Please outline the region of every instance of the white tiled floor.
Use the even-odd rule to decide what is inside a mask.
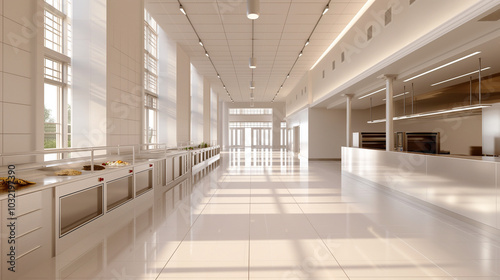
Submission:
[[[483,280],[500,279],[500,238],[452,218],[411,205],[382,191],[341,175],[340,162],[324,161],[303,161],[283,152],[241,150],[223,154],[220,166],[192,184],[190,180],[165,192],[155,192],[155,198],[142,203],[134,215],[124,215],[119,227],[108,235],[96,234],[96,241],[85,248],[51,260],[26,274],[20,279],[104,279],[108,280],[137,279],[145,280],[160,279],[368,279],[440,279]]]

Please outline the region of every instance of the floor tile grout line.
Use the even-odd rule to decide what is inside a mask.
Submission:
[[[308,215],[305,213],[301,206],[297,201],[294,196],[290,191],[288,187],[284,181],[283,183],[287,190],[303,214],[310,225],[317,235],[318,237],[331,255],[332,256],[339,267],[348,279],[350,279],[349,275],[347,273],[333,253],[328,246],[312,223],[309,219]],[[279,178],[281,182],[282,181],[282,177],[280,176]],[[309,161],[308,163],[308,168],[309,166]]]
[[[195,220],[190,226],[183,237],[183,238],[179,243],[168,259],[165,264],[162,268],[155,280],[158,280],[160,276],[163,272],[170,261],[175,254],[186,238],[191,230],[193,229],[193,227],[196,223],[203,212],[210,203],[210,202],[214,196],[220,188],[219,186],[216,191],[211,195],[209,200],[205,203],[205,205],[198,215]],[[220,183],[224,183],[227,177],[228,176],[223,174],[222,172],[222,176],[223,178]]]

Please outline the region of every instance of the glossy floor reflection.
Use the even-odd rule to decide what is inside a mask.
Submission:
[[[145,279],[423,279],[500,279],[500,239],[452,218],[411,205],[382,191],[341,175],[340,162],[300,160],[286,152],[246,149],[222,153],[221,166],[196,175],[169,190],[157,189],[121,210],[120,217],[72,249],[22,275],[22,279]]]

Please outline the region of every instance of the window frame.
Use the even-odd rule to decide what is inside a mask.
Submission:
[[[71,123],[73,118],[70,116],[68,110],[72,93],[71,84],[71,57],[67,54],[71,54],[71,21],[67,14],[70,10],[71,0],[61,0],[61,10],[58,9],[46,1],[44,1],[44,63],[43,61],[44,69],[43,73],[44,87],[44,109],[45,107],[45,91],[46,85],[56,86],[58,89],[56,105],[57,109],[56,132],[56,148],[46,148],[45,143],[45,136],[55,134],[53,133],[46,133],[45,127],[46,123],[44,118],[44,150],[63,148],[67,148],[73,146],[67,142],[71,138],[72,125]],[[47,37],[46,36],[47,29],[46,18],[46,11],[61,19],[61,37],[60,52],[51,48],[46,46]],[[60,65],[60,76],[55,79],[47,75],[47,68],[46,61],[49,60]]]
[[[159,99],[158,92],[158,76],[159,70],[158,47],[158,33],[157,35],[158,26],[155,20],[151,16],[148,11],[144,8],[144,54],[143,58],[144,60],[143,64],[144,78],[144,108],[143,112],[144,119],[143,140],[145,144],[158,143],[158,130],[159,126],[158,124],[159,116],[158,103]],[[150,134],[151,123],[154,128]],[[149,116],[153,112],[153,119]]]

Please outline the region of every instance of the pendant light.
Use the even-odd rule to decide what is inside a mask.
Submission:
[[[260,5],[259,0],[247,0],[247,18],[253,20],[258,19],[260,15]]]
[[[256,58],[254,57],[250,57],[249,62],[249,68],[254,69],[256,68]]]

